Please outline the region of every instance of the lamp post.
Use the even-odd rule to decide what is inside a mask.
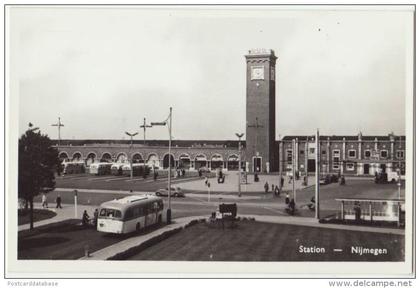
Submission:
[[[397,182],[398,190],[398,199],[401,199],[401,171],[402,173],[401,164],[401,153],[399,157],[399,163],[398,180],[398,184]],[[400,135],[400,138],[399,149],[401,149],[402,145],[401,146],[402,142],[401,144],[402,140]]]
[[[146,125],[146,118],[144,118],[144,124],[139,127],[142,128],[143,128],[144,136],[144,146],[146,143],[146,130],[147,128],[151,128],[153,126],[151,125]]]
[[[129,154],[131,154],[131,152],[133,141],[133,137],[137,135],[138,133],[139,132],[133,133],[125,132],[126,135],[130,136],[131,142],[130,140],[130,145]],[[130,172],[130,179],[134,178],[133,177],[133,173],[132,160],[130,156],[132,155],[129,156]]]
[[[151,126],[166,126],[168,123],[169,137],[169,145],[168,151],[169,149],[168,162],[169,165],[168,170],[168,207],[166,217],[167,215],[167,223],[170,224],[171,222],[171,150],[172,130],[172,107],[170,107],[170,112],[168,117],[165,121],[161,122],[151,122]]]
[[[316,145],[315,147],[316,151],[315,168],[315,194],[315,218],[318,219],[320,218],[320,214],[319,197],[319,193],[320,185],[319,187],[320,163],[320,154],[319,135],[319,131],[317,128],[316,138],[315,143],[316,141]]]
[[[243,137],[244,133],[235,133],[235,135],[239,138],[238,145],[238,197],[241,197],[241,162],[241,138]]]
[[[282,167],[283,169],[282,160],[282,145],[281,134],[279,134],[279,140],[280,138],[279,147],[279,193],[281,193],[282,189]]]
[[[57,124],[53,124],[50,126],[58,127],[58,146],[60,146],[61,142],[60,144],[61,140],[61,132],[60,134],[61,127],[64,127],[64,125],[65,124],[61,123],[61,118],[59,117],[58,119],[58,123]]]
[[[296,150],[295,152],[296,141],[294,138],[292,141],[292,187],[293,195],[295,203],[297,202],[296,199],[295,179],[295,160],[296,154],[295,156]]]

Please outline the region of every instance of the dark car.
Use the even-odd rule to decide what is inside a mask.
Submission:
[[[171,187],[171,197],[185,197],[185,194],[182,192],[180,187]],[[160,188],[162,189],[158,189],[155,193],[156,196],[168,196],[168,189],[166,188]]]

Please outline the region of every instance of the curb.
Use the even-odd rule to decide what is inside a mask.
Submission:
[[[171,236],[176,234],[184,229],[197,224],[205,221],[205,218],[198,218],[191,221],[179,227],[174,228],[170,230],[165,231],[157,235],[138,244],[128,248],[125,251],[117,252],[113,255],[101,260],[124,260],[131,256],[139,253],[147,248],[156,244],[170,237]],[[89,257],[84,256],[78,259],[80,260],[89,260]]]

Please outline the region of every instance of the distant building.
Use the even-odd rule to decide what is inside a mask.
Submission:
[[[377,172],[383,171],[384,172],[395,171],[401,168],[401,173],[405,176],[405,136],[395,136],[391,134],[387,136],[364,136],[360,133],[356,136],[320,136],[320,173],[338,173],[350,175],[373,175]],[[283,171],[291,171],[292,167],[293,139],[295,139],[295,149],[296,153],[295,162],[295,169],[301,173],[315,173],[315,136],[286,136],[279,143],[280,147]]]
[[[339,173],[347,175],[372,175],[382,170],[386,172],[401,169],[402,174],[405,175],[405,136],[364,136],[360,134],[355,136],[320,136],[320,173]],[[124,162],[130,157],[134,162],[145,163],[165,170],[169,165],[168,142],[162,140],[156,141],[148,140],[144,146],[142,141],[134,141],[132,148],[128,140],[63,140],[59,148],[61,160],[83,160],[88,165],[93,162]],[[206,167],[213,170],[219,167],[225,170],[238,170],[238,141],[174,140],[171,158],[172,167],[182,167],[186,169],[196,170],[202,167]],[[282,140],[275,142],[275,149],[281,152],[281,156],[275,159],[274,165],[278,167],[279,159],[282,159],[282,170],[285,174],[292,169],[293,159],[293,138],[295,142],[295,168],[302,174],[315,172],[315,136],[285,136]],[[249,164],[243,166],[248,168],[247,172],[253,172],[249,159],[244,153],[241,157]],[[246,146],[244,140],[241,145]]]

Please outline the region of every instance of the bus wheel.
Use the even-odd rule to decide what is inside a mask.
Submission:
[[[141,227],[140,228],[140,223],[137,223],[136,226],[136,231],[139,232]]]

